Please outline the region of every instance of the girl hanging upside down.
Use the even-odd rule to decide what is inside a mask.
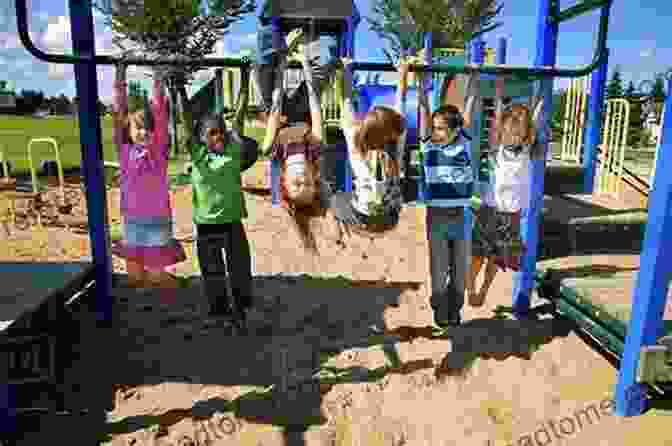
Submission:
[[[286,53],[282,53],[278,62],[273,98],[266,136],[262,150],[266,152],[270,151],[273,159],[279,161],[281,167],[280,186],[281,205],[289,214],[299,235],[305,249],[313,253],[317,253],[317,244],[312,225],[314,219],[325,216],[328,206],[331,187],[321,176],[322,156],[321,149],[323,143],[321,106],[318,84],[315,80],[308,47],[305,43],[300,52],[304,78],[300,88],[304,88],[308,98],[309,113],[300,113],[303,107],[284,92],[284,75],[287,65]]]
[[[407,85],[408,65],[403,63],[400,67],[400,79],[395,109],[379,105],[369,110],[361,121],[355,120],[352,99],[353,84],[351,71],[349,67],[352,61],[348,59],[343,59],[344,66],[342,96],[342,128],[346,139],[349,158],[353,176],[353,193],[340,192],[331,197],[330,206],[337,220],[348,233],[351,229],[366,233],[382,233],[395,228],[398,222],[403,200],[401,182],[401,166],[406,140],[405,102]]]

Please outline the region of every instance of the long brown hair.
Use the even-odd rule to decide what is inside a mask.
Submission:
[[[122,113],[113,113],[113,122],[116,127],[122,130],[124,144],[132,144],[130,128],[132,123],[145,128],[145,115],[143,109]]]
[[[367,113],[359,124],[354,137],[355,146],[364,160],[368,159],[371,151],[383,151],[386,145],[392,143],[396,143],[406,128],[406,121],[404,117],[394,109],[383,106],[376,106]],[[395,157],[385,161],[385,168],[387,172],[395,176],[400,175],[400,168],[399,161]]]
[[[297,203],[292,200],[285,184],[287,163],[283,162],[281,168],[280,186],[281,206],[286,209],[292,220],[299,236],[305,249],[316,254],[318,253],[316,238],[312,227],[312,223],[314,219],[325,215],[326,209],[323,208],[320,194],[320,175],[319,160],[306,158],[306,169],[310,171],[315,184],[314,186],[315,194],[310,204]],[[286,144],[284,132],[289,133],[291,128],[287,127],[279,132],[276,144]],[[309,132],[304,137],[304,144],[316,144],[316,141],[312,141]]]
[[[529,107],[524,104],[513,104],[504,110],[499,120],[496,136],[498,144],[511,144],[534,145],[536,141],[536,133],[533,121],[532,113]],[[521,141],[514,141],[514,133],[519,133],[524,135]]]

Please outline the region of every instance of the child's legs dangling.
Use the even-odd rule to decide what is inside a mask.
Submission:
[[[480,290],[478,295],[481,306],[485,301],[485,299],[497,273],[498,267],[496,263],[496,259],[494,258],[488,258],[484,275],[484,279]]]
[[[470,303],[473,305],[472,301],[476,295],[476,280],[483,266],[484,262],[484,258],[479,256],[473,256],[471,260],[471,267],[469,273],[469,278],[468,282],[467,287]]]
[[[252,286],[251,259],[249,242],[242,222],[235,222],[230,224],[230,229],[227,235],[226,245],[225,249],[226,255],[226,264],[228,268],[229,278],[234,301],[239,310],[248,308],[252,306]]]
[[[198,237],[197,241],[198,245],[197,254],[201,270],[204,290],[209,304],[209,313],[213,315],[221,315],[230,313],[229,304],[229,299],[226,264],[224,262],[222,251],[226,246],[227,232],[229,228],[228,225],[209,225],[197,225],[197,229]]]
[[[468,240],[449,240],[449,232],[454,239],[456,233],[461,232],[464,221],[463,209],[427,207],[426,229],[429,245],[431,293],[430,304],[434,310],[436,321],[454,321],[459,323],[459,314],[464,303],[464,296],[466,285],[468,245]]]
[[[136,287],[143,287],[146,283],[146,270],[145,265],[137,261],[126,260],[126,267],[128,278],[129,285]]]

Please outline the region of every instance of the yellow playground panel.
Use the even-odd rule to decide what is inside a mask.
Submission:
[[[597,177],[597,184],[596,193],[612,196],[614,198],[619,198],[620,194],[624,160],[627,141],[630,108],[628,100],[620,99],[611,99],[607,101],[603,128],[602,141],[600,148],[600,162],[598,166]]]
[[[561,154],[561,160],[576,163],[580,163],[581,150],[583,143],[584,120],[586,115],[587,100],[591,78],[591,75],[584,77],[572,79],[569,88],[567,89]]]

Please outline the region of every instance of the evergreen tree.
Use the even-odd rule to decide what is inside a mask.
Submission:
[[[616,66],[613,72],[611,79],[607,82],[606,87],[606,100],[623,97],[623,88],[620,67]]]
[[[651,93],[651,97],[652,97],[655,103],[659,103],[664,102],[666,96],[665,87],[665,83],[663,75],[657,74],[655,77]]]

